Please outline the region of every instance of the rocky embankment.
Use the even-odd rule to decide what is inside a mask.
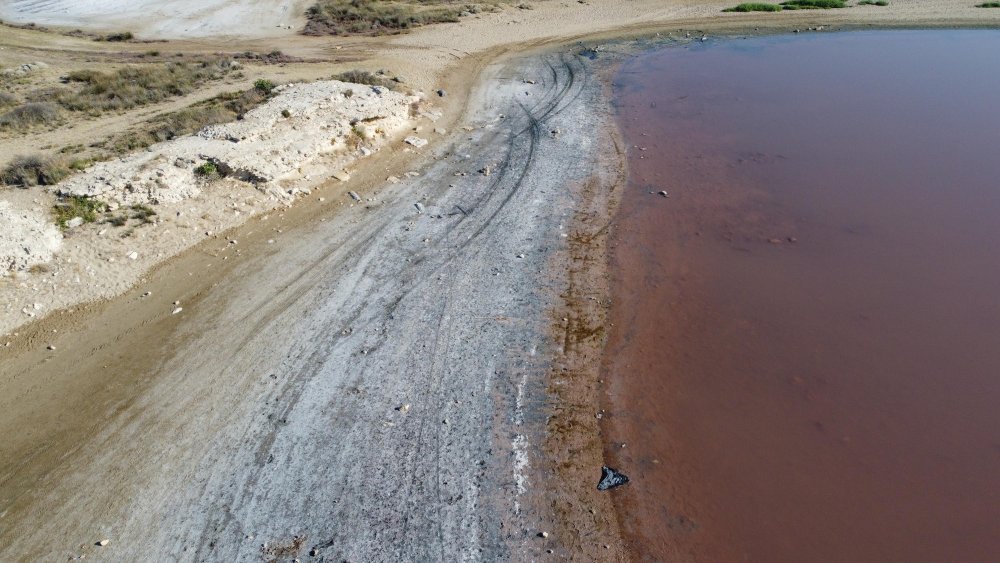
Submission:
[[[119,159],[99,163],[43,193],[16,189],[0,193],[0,272],[0,334],[7,333],[45,312],[119,294],[135,283],[150,267],[205,239],[241,223],[255,215],[292,203],[329,181],[350,182],[350,168],[394,140],[417,119],[437,117],[419,109],[421,97],[407,95],[381,87],[330,81],[278,86],[271,101],[247,113],[241,121],[207,127],[197,134],[165,142]],[[64,201],[78,198],[100,202],[102,208],[91,223],[82,216],[68,219],[64,232],[56,227],[49,211],[57,196]]]

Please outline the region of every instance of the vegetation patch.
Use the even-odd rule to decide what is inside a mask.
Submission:
[[[307,35],[379,35],[399,33],[412,28],[435,23],[457,22],[461,16],[477,13],[487,9],[497,9],[492,5],[468,4],[456,4],[447,0],[318,0],[307,12],[308,21],[303,33]]]
[[[134,36],[132,32],[126,32],[122,32],[114,33],[104,36],[100,36],[94,39],[97,41],[118,42],[126,42],[134,40]]]
[[[14,108],[0,115],[0,130],[25,130],[35,126],[51,124],[59,120],[61,114],[57,105],[47,102],[29,102]]]
[[[331,79],[343,82],[383,87],[389,89],[397,89],[400,83],[382,75],[362,70],[355,69],[337,74],[331,77]]]
[[[884,0],[860,0],[858,3],[859,7],[861,5],[883,6],[888,6],[888,1]]]
[[[7,185],[26,187],[38,185],[54,185],[71,174],[71,170],[63,159],[36,155],[17,156],[4,168],[0,172],[0,182]]]
[[[199,176],[208,179],[218,179],[221,175],[217,166],[212,162],[205,162],[194,169],[194,173]]]
[[[14,95],[4,92],[0,92],[0,108],[12,106],[18,104],[18,99]]]
[[[783,7],[781,5],[766,3],[743,3],[733,7],[724,9],[723,12],[775,12],[782,11]]]
[[[71,196],[65,198],[53,207],[53,213],[56,223],[60,228],[64,229],[68,228],[67,223],[73,219],[78,217],[82,219],[84,223],[96,222],[99,213],[105,211],[106,205],[102,202],[98,200],[81,196]]]
[[[789,0],[780,4],[786,10],[809,9],[829,9],[846,8],[845,0]]]
[[[976,5],[976,7],[983,8],[1000,8],[1000,2],[994,1],[990,2],[986,2]]]
[[[123,154],[147,147],[156,143],[195,133],[209,125],[231,122],[242,118],[244,114],[267,101],[270,96],[255,88],[246,91],[226,93],[198,103],[181,110],[161,115],[143,125],[113,136],[106,141],[95,145],[94,148],[103,148],[116,155]]]
[[[124,67],[112,72],[105,72],[93,70],[80,70],[69,73],[65,78],[65,82],[79,87],[39,91],[34,96],[48,98],[70,111],[88,112],[96,115],[105,111],[129,109],[188,94],[205,82],[222,78],[230,71],[230,62],[227,58],[194,62],[174,62]]]

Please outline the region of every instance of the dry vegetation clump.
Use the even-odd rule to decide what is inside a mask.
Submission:
[[[0,92],[0,108],[7,107],[18,104],[18,100],[16,96],[5,92]]]
[[[181,110],[161,115],[141,126],[111,137],[107,141],[97,144],[94,148],[103,148],[117,155],[144,148],[156,143],[195,133],[208,125],[230,122],[242,118],[244,114],[267,101],[271,96],[271,89],[264,90],[256,87],[246,91],[226,93],[198,103]]]
[[[302,33],[308,35],[378,35],[399,33],[408,29],[434,23],[457,22],[461,16],[496,9],[496,5],[463,4],[442,0],[319,0],[307,12],[308,23]]]
[[[59,108],[54,104],[47,102],[29,102],[16,107],[0,115],[0,130],[24,130],[39,125],[51,124],[59,120],[60,116]]]
[[[54,185],[72,173],[72,169],[69,164],[62,158],[37,155],[16,156],[9,164],[0,171],[0,181],[5,185],[27,187],[38,185]]]
[[[337,74],[331,77],[332,80],[337,80],[343,82],[353,83],[374,86],[378,86],[394,90],[399,87],[399,82],[388,78],[382,75],[362,70],[355,69]]]
[[[172,97],[188,94],[205,82],[221,78],[229,72],[232,63],[227,59],[193,62],[174,62],[136,66],[129,66],[110,72],[91,70],[74,71],[65,77],[65,82],[79,87],[37,91],[35,97],[52,96],[55,102],[68,110],[98,114],[106,111],[123,110],[159,102]]]

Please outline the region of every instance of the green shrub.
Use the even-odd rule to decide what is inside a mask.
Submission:
[[[194,169],[194,173],[199,176],[207,178],[218,178],[220,175],[217,167],[214,163],[210,162],[205,162],[199,166]]]
[[[106,208],[105,204],[98,200],[81,196],[71,196],[63,199],[53,207],[53,214],[57,225],[63,229],[67,229],[67,223],[74,218],[79,217],[83,219],[84,223],[90,223],[96,221],[99,213],[103,212]]]
[[[885,7],[883,6],[888,6],[888,2],[885,0],[860,0],[857,5],[865,5],[880,6]]]
[[[265,79],[258,79],[254,84],[254,89],[264,94],[269,94],[275,89],[275,85],[272,81]]]
[[[291,116],[291,112],[287,109],[282,109],[281,112],[282,117],[286,118],[290,118]]]
[[[7,185],[26,187],[37,185],[54,185],[72,173],[65,162],[61,159],[36,155],[16,156],[0,173],[0,182]]]
[[[736,6],[722,10],[724,12],[775,12],[782,11],[782,6],[776,4],[762,3],[743,3]]]
[[[1000,8],[1000,2],[994,1],[990,1],[992,2],[985,2],[981,4],[976,5],[976,7],[983,8]]]

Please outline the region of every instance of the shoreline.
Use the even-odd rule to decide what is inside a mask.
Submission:
[[[105,337],[112,336],[119,348],[130,346],[136,348],[115,360],[122,367],[126,366],[134,374],[128,379],[107,378],[97,361],[90,367],[92,375],[86,382],[69,384],[68,390],[91,396],[119,386],[132,386],[132,392],[119,402],[109,402],[102,406],[116,405],[108,412],[127,413],[144,393],[138,392],[154,385],[163,375],[163,362],[171,357],[175,349],[197,341],[198,334],[194,326],[144,308],[139,297],[140,289],[136,286],[117,298],[74,307],[72,312],[61,311],[20,330],[21,334],[4,353],[7,358],[16,358],[17,364],[6,364],[7,375],[15,374],[5,384],[22,378],[33,372],[59,369],[72,370],[81,368],[61,354],[76,347],[111,355]],[[607,280],[608,271],[598,273],[588,266],[576,281],[569,280],[567,296],[560,305],[554,300],[548,332],[554,341],[573,342],[576,348],[563,344],[563,350],[553,355],[557,359],[543,377],[548,395],[563,404],[572,403],[575,423],[584,431],[550,447],[569,451],[576,447],[594,448],[596,444],[586,439],[597,440],[596,447],[605,448],[606,439],[593,436],[593,428],[598,422],[593,412],[595,382],[602,376],[595,371],[594,353],[603,357],[603,347],[595,348],[594,328],[604,322],[607,309],[600,301],[572,297],[583,288],[597,288],[596,293],[602,292],[601,280]],[[203,251],[211,244],[206,242],[156,265],[145,276],[154,287],[154,294],[168,301],[167,290],[180,281],[178,296],[186,308],[197,310],[204,304],[214,310],[223,311],[227,307],[213,292],[213,288],[236,275],[246,274],[246,267],[231,263],[192,284],[188,273],[212,260]],[[468,113],[476,95],[473,90],[485,88],[485,83],[472,83],[474,76],[478,81],[483,69],[497,67],[501,62],[526,56],[510,45],[478,53],[472,57],[472,69],[462,67],[461,63],[445,68],[444,75],[432,82],[446,84],[451,94],[445,102],[453,104],[445,119],[454,120],[448,129],[456,132],[463,120],[473,121]],[[247,252],[244,264],[253,262],[283,249],[265,247],[268,228],[312,229],[327,221],[345,221],[345,213],[325,211],[320,205],[304,202],[286,211],[284,217],[273,217],[259,224],[248,222],[227,233],[226,237],[233,237],[257,249]],[[600,223],[598,210],[592,214],[582,213],[570,224],[579,225],[580,241],[571,240],[562,258],[552,258],[554,264],[578,264],[592,266],[600,261],[607,251],[607,232],[588,240],[588,236],[595,234],[594,221]],[[410,169],[417,155],[387,155],[366,168],[355,178],[365,190],[374,191],[380,188],[386,173],[381,166],[395,167],[397,173]],[[577,465],[561,478],[563,483],[580,477],[581,489],[559,492],[566,497],[551,497],[541,493],[532,501],[538,514],[544,513],[546,503],[563,503],[574,498],[585,498],[591,488],[591,467]],[[56,329],[59,335],[85,333],[84,327],[103,315],[122,322],[121,326],[108,325],[76,344],[58,346],[56,355],[43,350]],[[622,30],[599,32],[593,35],[529,42],[527,50],[550,50],[584,41],[591,43],[621,38]],[[584,181],[576,192],[590,209],[609,209],[615,205],[604,198],[613,196],[588,193],[590,188]],[[588,382],[579,397],[560,397],[557,391],[571,380],[561,375],[564,367],[580,377],[571,379],[575,385]],[[601,544],[593,545],[600,557],[607,555],[619,560],[628,558],[624,543],[608,540],[614,550],[605,550]],[[535,479],[546,480],[542,466],[552,468],[558,465],[558,458],[540,459],[546,456],[536,451],[533,459],[540,465],[531,467]],[[572,527],[607,530],[607,504],[603,504],[597,515],[605,519],[600,526],[592,522],[563,524],[573,538]],[[675,22],[666,22],[623,33],[656,37],[657,30],[674,29]],[[143,336],[151,327],[158,327],[152,332],[167,336],[150,347]],[[737,29],[736,35],[742,35],[751,23],[730,27],[730,22],[717,22],[716,30]],[[532,557],[544,557],[545,550],[534,545],[531,550]],[[98,421],[107,415],[95,407],[89,413]],[[450,144],[461,135],[454,133],[438,144],[442,146]],[[605,166],[604,183],[614,175],[613,166]],[[520,539],[522,547],[538,542],[530,537]],[[453,85],[464,82],[468,87],[468,93]],[[786,33],[795,27],[791,24],[775,33]],[[699,27],[714,33],[712,23]],[[909,24],[898,24],[902,28],[920,28]],[[614,223],[614,214],[609,212],[608,223]],[[584,446],[573,445],[575,440],[583,440]],[[204,317],[205,327],[212,324],[208,317]],[[775,30],[761,28],[761,34]],[[582,272],[570,269],[571,276]],[[574,208],[572,212],[581,213],[581,208]],[[812,19],[803,14],[802,21]],[[996,27],[995,23],[981,26]],[[619,510],[616,504],[610,510]]]

